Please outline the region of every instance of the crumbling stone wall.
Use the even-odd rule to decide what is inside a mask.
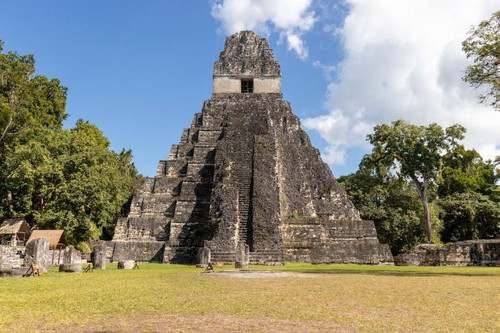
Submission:
[[[478,266],[500,266],[500,240],[472,240],[457,242],[448,246],[443,246],[432,244],[425,244],[419,245],[413,248],[407,253],[398,255],[394,259],[396,265],[409,266],[469,266],[473,265]]]
[[[25,247],[9,246],[0,246],[0,253],[1,257],[0,261],[2,266],[5,268],[18,268],[22,266],[24,262]]]
[[[22,247],[18,246],[15,247],[11,246],[0,246],[2,248],[3,256],[3,265],[6,267],[15,268],[19,268],[24,264],[24,260],[26,247]],[[60,265],[63,261],[63,254],[64,250],[60,251],[59,249],[52,250],[52,249],[48,251],[47,259],[50,265],[55,266]]]
[[[285,252],[285,260],[318,263],[331,263],[390,264],[394,261],[388,245],[379,243],[373,221],[359,220],[331,220],[327,218],[312,218],[300,217],[291,217],[283,221],[282,229]]]

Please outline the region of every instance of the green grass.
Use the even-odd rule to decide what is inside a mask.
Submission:
[[[84,274],[59,273],[55,268],[41,277],[0,279],[0,332],[57,331],[117,331],[122,332],[161,331],[274,331],[301,332],[305,331],[414,332],[500,332],[500,268],[474,267],[406,267],[347,265],[316,265],[289,263],[283,267],[251,266],[251,270],[284,271],[303,275],[283,278],[235,278],[200,274],[203,270],[193,266],[150,264],[143,263],[138,270],[117,270],[115,264],[108,264],[107,269]],[[229,266],[215,267],[216,271],[234,269]]]

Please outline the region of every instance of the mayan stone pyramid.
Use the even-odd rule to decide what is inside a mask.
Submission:
[[[271,265],[291,261],[323,263],[364,263],[375,264],[393,261],[388,246],[379,244],[373,222],[361,220],[358,212],[348,199],[344,190],[335,180],[328,166],[322,161],[318,150],[312,146],[306,133],[301,129],[299,120],[292,112],[289,102],[283,100],[281,92],[281,70],[267,41],[250,31],[243,31],[227,37],[224,49],[214,67],[212,97],[204,103],[201,113],[195,114],[190,128],[184,129],[179,144],[172,145],[167,161],[159,161],[156,177],[147,179],[140,193],[132,200],[129,216],[118,221],[113,240],[109,245],[113,260],[131,260],[173,263],[196,263],[201,249],[209,250],[212,262],[234,263],[245,250],[250,263]]]

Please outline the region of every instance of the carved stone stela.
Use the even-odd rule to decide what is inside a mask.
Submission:
[[[306,133],[301,129],[299,120],[292,112],[290,105],[281,95],[281,70],[267,41],[250,31],[243,31],[227,37],[224,49],[214,67],[214,87],[212,97],[204,103],[201,112],[195,114],[190,128],[184,129],[179,143],[172,146],[167,160],[159,162],[156,176],[146,180],[140,193],[132,200],[129,217],[118,220],[113,241],[113,261],[123,260],[150,261],[173,263],[196,263],[200,248],[209,248],[212,262],[235,263],[238,249],[247,247],[249,264],[279,265],[287,261],[297,261],[323,263],[339,262],[370,263],[393,262],[388,246],[379,244],[373,222],[360,220],[359,213],[348,199],[343,189],[335,180],[328,166],[322,161],[318,150],[312,146]]]

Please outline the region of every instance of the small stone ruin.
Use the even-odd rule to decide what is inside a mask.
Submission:
[[[388,246],[379,243],[373,221],[362,221],[358,212],[321,158],[318,150],[312,146],[309,137],[301,128],[299,119],[293,113],[289,102],[283,99],[281,91],[281,69],[267,40],[250,31],[243,31],[227,37],[224,48],[214,66],[212,98],[204,102],[201,112],[194,115],[191,127],[184,130],[179,143],[172,146],[167,160],[160,161],[156,176],[146,180],[139,194],[132,199],[129,216],[118,220],[112,244],[112,261],[128,260],[173,263],[197,263],[200,259],[199,251],[205,247],[210,250],[210,261],[220,263],[281,265],[286,261],[322,263],[358,263],[369,264],[392,263],[393,259]]]
[[[82,267],[81,258],[80,252],[77,250],[71,245],[69,245],[65,250],[63,256],[63,262],[64,263],[59,266],[59,271],[61,272],[65,272],[78,273],[83,271]]]

